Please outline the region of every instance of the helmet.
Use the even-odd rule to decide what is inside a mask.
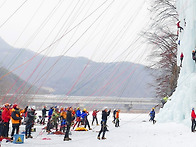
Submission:
[[[13,106],[14,110],[18,105],[16,104],[14,104]]]
[[[31,109],[35,110],[35,106],[32,106]]]
[[[102,109],[105,110],[109,108],[105,107]]]
[[[194,110],[194,108],[191,109]]]
[[[86,108],[84,108],[83,111],[86,111]]]
[[[11,105],[9,103],[5,103],[4,106],[6,107]]]
[[[153,107],[152,109],[154,110],[156,108]]]
[[[78,110],[81,108],[77,107],[77,111]]]

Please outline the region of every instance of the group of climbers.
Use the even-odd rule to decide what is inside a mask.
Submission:
[[[52,107],[48,110],[47,111],[46,106],[43,107],[42,112],[41,120],[38,124],[43,125],[45,124],[45,119],[48,118],[46,130],[48,133],[52,132],[51,129],[55,129],[57,133],[59,129],[62,133],[66,133],[65,134],[63,141],[67,141],[71,140],[70,136],[69,138],[71,126],[74,129],[75,126],[79,127],[83,124],[85,129],[88,126],[89,131],[93,129],[90,126],[89,119],[88,121],[89,112],[84,108],[82,112],[81,111],[79,107],[76,109],[71,108],[73,107],[62,108],[60,109],[56,107],[58,106]],[[31,134],[34,124],[35,124],[36,112],[35,106],[30,107],[26,106],[25,109],[20,109],[18,105],[17,104],[11,105],[7,103],[5,105],[4,103],[3,111],[0,111],[0,136],[6,138],[6,137],[10,139],[12,141],[15,134],[19,134],[19,129],[21,124],[25,125],[25,137],[26,139],[34,137]],[[106,107],[102,110],[101,119],[101,128],[98,134],[98,135],[97,139],[106,139],[105,136],[106,131],[108,131],[107,127],[107,123],[108,117],[110,114],[111,110],[110,108],[109,112],[107,107]],[[95,121],[97,126],[99,125],[97,115],[99,112],[99,110],[94,109],[92,113],[92,127]],[[115,117],[114,115],[114,119],[115,127],[119,127],[119,116],[120,110],[118,109],[114,111]],[[9,131],[9,125],[11,121],[12,126],[12,130],[10,136],[10,138],[8,133]],[[46,113],[46,112],[48,111],[48,117]],[[102,133],[102,137],[100,138],[100,137]],[[24,115],[24,120],[23,118]]]
[[[0,134],[1,138],[10,138],[11,141],[13,141],[13,138],[14,134],[18,134],[19,132],[19,128],[21,124],[22,116],[23,113],[27,113],[27,116],[26,114],[26,118],[28,118],[28,120],[26,119],[27,120],[26,125],[25,132],[29,131],[28,132],[28,137],[26,132],[25,135],[26,133],[26,138],[30,137],[31,138],[32,138],[31,133],[32,132],[28,130],[30,129],[33,124],[32,119],[30,117],[29,112],[28,114],[27,111],[28,106],[24,109],[20,109],[18,105],[17,104],[11,105],[8,103],[6,103],[2,109],[4,109],[1,112],[1,117]],[[9,129],[10,119],[12,126],[11,137],[9,137]],[[33,119],[34,121],[34,118]]]
[[[192,58],[195,62],[196,64],[196,47],[192,52]],[[182,67],[182,63],[184,56],[183,52],[181,52],[180,57],[180,67]],[[182,26],[180,26],[180,21],[178,21],[177,26],[177,27],[180,31],[180,33],[183,29],[184,30]],[[184,18],[184,26],[186,26],[186,22]],[[180,40],[178,40],[178,45],[180,45]],[[179,33],[176,34],[179,35]]]

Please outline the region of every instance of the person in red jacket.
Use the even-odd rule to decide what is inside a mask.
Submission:
[[[192,122],[191,131],[194,132],[195,132],[195,127],[196,123],[195,125],[196,121],[195,122],[196,115],[194,111],[194,108],[192,108],[191,117]]]
[[[181,60],[180,67],[182,67],[182,63],[184,56],[182,52],[181,51],[180,60]]]
[[[5,105],[4,103],[4,108],[2,114],[3,125],[3,129],[2,136],[4,137],[8,137],[9,128],[9,124],[11,116],[10,109],[10,105],[11,104],[7,103]]]
[[[92,122],[92,126],[95,119],[98,126],[99,124],[98,125],[97,113],[100,111],[94,110],[92,114],[93,118]]]
[[[183,29],[180,25],[180,21],[178,21],[177,26],[180,30],[180,33],[182,29],[183,31]]]

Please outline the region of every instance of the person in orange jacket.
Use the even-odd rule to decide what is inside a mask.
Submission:
[[[116,118],[115,127],[119,127],[119,116],[120,110],[117,110],[116,113]]]
[[[192,124],[191,129],[192,132],[195,132],[196,120],[195,122],[196,115],[194,109],[195,108],[192,108],[191,117]]]
[[[20,133],[19,132],[19,127],[21,123],[22,118],[21,113],[25,113],[27,111],[28,105],[25,109],[21,110],[17,104],[14,104],[13,107],[11,115],[12,125],[11,142],[12,140],[13,142],[13,138],[15,130],[16,130],[16,134]]]

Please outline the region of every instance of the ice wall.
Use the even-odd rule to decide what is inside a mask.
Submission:
[[[184,55],[183,63],[181,68],[179,77],[176,90],[170,98],[171,100],[166,103],[163,109],[161,109],[159,114],[157,115],[157,119],[159,122],[174,121],[178,122],[182,122],[188,125],[190,125],[190,116],[192,107],[196,107],[196,65],[194,61],[192,59],[192,50],[194,50],[196,46],[196,0],[176,0],[176,5],[179,16],[180,24],[184,29],[179,35],[179,39],[181,43],[178,47],[178,65],[180,65],[180,55],[182,51]],[[186,21],[186,25],[185,27],[185,23]]]

